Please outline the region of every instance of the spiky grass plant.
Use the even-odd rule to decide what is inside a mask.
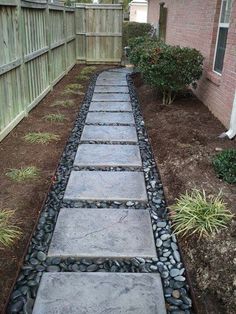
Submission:
[[[201,238],[203,236],[211,236],[214,232],[218,232],[220,228],[225,228],[228,222],[232,219],[233,215],[226,209],[226,205],[222,198],[222,194],[220,193],[216,196],[206,196],[206,192],[194,189],[190,192],[187,192],[179,197],[175,205],[170,207],[173,211],[173,216],[172,216],[175,233],[184,236],[188,236],[196,234]]]
[[[64,122],[62,121],[66,120],[65,115],[58,113],[56,114],[50,114],[46,115],[43,117],[46,121],[55,122]]]
[[[20,169],[9,169],[9,171],[5,175],[14,181],[19,182],[21,182],[26,180],[35,179],[37,178],[39,174],[39,170],[34,166],[30,166],[28,167],[24,167],[26,168],[21,167]]]
[[[57,101],[52,104],[51,103],[51,107],[61,107],[66,108],[70,107],[74,105],[74,100],[67,100],[63,101]]]
[[[83,85],[76,83],[71,83],[73,84],[68,84],[65,89],[63,93],[66,94],[74,93],[79,94],[84,94],[79,90],[84,87],[83,86]]]
[[[56,141],[60,139],[60,137],[59,136],[52,133],[42,132],[33,132],[26,134],[24,137],[25,141],[26,141],[33,144],[35,143],[40,144],[47,144],[52,141]]]
[[[81,74],[81,73],[75,78],[79,81],[85,81],[89,80],[89,76],[84,74]]]
[[[13,244],[15,240],[19,239],[22,233],[20,230],[20,228],[15,225],[12,221],[13,215],[14,215],[14,211],[13,210],[5,209],[0,209],[0,246],[3,246],[8,247],[12,244]]]
[[[93,73],[96,69],[98,67],[94,66],[88,66],[84,68],[83,68],[80,73],[83,75],[87,75]]]

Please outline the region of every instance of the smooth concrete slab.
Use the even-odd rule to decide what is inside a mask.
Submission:
[[[101,126],[89,125],[85,125],[81,137],[81,141],[102,141],[114,142],[114,143],[118,142],[122,142],[137,143],[138,139],[137,138],[136,128],[133,126]]]
[[[106,79],[98,78],[96,82],[96,86],[101,86],[99,85],[106,86],[127,86],[127,82],[126,79]]]
[[[69,208],[63,208],[60,211],[55,228],[49,250],[48,255],[52,257],[59,256],[63,258],[71,257],[80,258],[132,258],[136,257],[151,258],[157,258],[149,210],[121,209],[113,209]]]
[[[110,112],[117,111],[132,112],[132,107],[130,102],[91,102],[89,109],[89,111],[101,111]]]
[[[126,73],[132,73],[134,68],[134,66],[127,66],[127,67],[112,69],[108,70],[108,72],[113,72],[124,73],[128,74]]]
[[[109,167],[116,166],[141,167],[142,165],[140,153],[138,145],[120,145],[98,144],[81,144],[78,148],[74,162],[74,166],[98,166],[102,167],[111,166]]]
[[[64,196],[64,200],[99,200],[110,201],[114,200],[119,201],[125,201],[129,200],[138,201],[147,201],[147,196],[143,172],[119,171],[72,171],[68,181]]]
[[[129,91],[128,87],[124,86],[95,86],[94,93],[129,93]]]
[[[130,96],[129,94],[115,93],[94,93],[92,99],[92,101],[124,101],[130,101]]]
[[[91,124],[125,124],[123,125],[130,124],[135,124],[133,113],[129,112],[122,113],[118,112],[119,113],[115,112],[89,112],[87,115],[86,119],[86,123]]]
[[[117,79],[121,79],[125,80],[126,78],[126,73],[118,72],[109,72],[108,71],[101,73],[98,77],[98,79],[112,79],[110,78]]]
[[[33,314],[127,314],[166,314],[165,304],[164,300],[163,291],[160,275],[156,273],[83,273],[56,272],[58,273],[44,273],[41,280],[34,307]]]

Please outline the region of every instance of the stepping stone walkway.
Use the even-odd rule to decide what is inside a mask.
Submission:
[[[104,71],[98,77],[73,166],[64,195],[65,205],[69,202],[77,202],[110,201],[131,203],[137,201],[147,205],[148,200],[134,117],[132,110],[126,77],[127,69],[123,68]],[[86,273],[78,272],[45,272],[42,277],[33,310],[33,314],[62,314],[66,313],[75,314],[109,314],[166,314],[161,278],[158,273],[136,273],[94,272],[97,264],[91,264]],[[59,214],[47,257],[65,259],[106,259],[130,261],[135,258],[140,259],[157,259],[156,250],[149,210],[144,205],[143,209],[119,208],[61,208]]]

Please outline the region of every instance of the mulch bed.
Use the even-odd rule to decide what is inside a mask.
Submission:
[[[139,75],[135,74],[133,78],[137,89],[148,134],[161,176],[168,205],[172,205],[180,194],[195,187],[199,189],[205,189],[207,193],[215,195],[222,190],[225,201],[232,212],[236,214],[236,187],[226,183],[217,178],[211,163],[212,157],[223,148],[236,148],[236,140],[222,140],[217,137],[226,129],[197,98],[189,95],[180,97],[170,106],[161,106],[161,99],[157,92],[142,82]],[[235,289],[236,285],[235,273],[236,221],[234,220],[228,228],[211,238],[199,240],[193,237],[179,240],[185,263],[191,279],[199,313],[224,313],[231,314],[235,313],[236,303]]]
[[[17,225],[22,229],[23,233],[21,239],[8,249],[4,248],[0,248],[0,313],[3,309],[23,258],[33,230],[54,175],[59,159],[72,128],[84,96],[76,94],[67,94],[63,93],[67,85],[73,83],[79,83],[83,85],[82,92],[86,91],[89,81],[81,82],[76,81],[76,77],[84,66],[82,65],[76,65],[54,88],[29,114],[0,144],[0,180],[1,184],[0,195],[0,208],[7,208],[15,210],[15,215],[14,219]],[[27,166],[36,166],[40,171],[40,176],[36,179],[18,183],[11,180],[5,175],[9,168],[18,168]],[[59,136],[60,140],[54,141],[47,145],[27,143],[22,137],[29,132],[50,132]],[[44,117],[45,115],[58,112],[65,115],[66,119],[62,123],[45,121]],[[62,107],[52,107],[53,102],[68,100],[74,100],[74,105],[66,108]],[[109,68],[109,66],[97,66],[95,72]]]

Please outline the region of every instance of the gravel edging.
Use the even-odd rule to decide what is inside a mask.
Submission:
[[[189,314],[192,302],[188,294],[189,289],[184,274],[185,270],[180,257],[178,246],[176,242],[176,238],[171,232],[171,227],[167,216],[167,212],[163,189],[149,142],[140,110],[139,103],[133,82],[129,74],[127,77],[133,111],[135,118],[140,150],[142,159],[149,204],[138,202],[102,202],[91,201],[69,202],[63,201],[63,196],[70,173],[73,169],[73,163],[92,97],[97,77],[100,73],[96,73],[92,78],[76,121],[66,145],[56,172],[56,180],[49,193],[30,244],[28,251],[14,288],[8,307],[8,313],[32,313],[32,309],[41,277],[44,271],[54,272],[63,271],[86,271],[90,272],[94,271],[117,272],[159,272],[163,283],[165,300],[166,300],[168,313],[177,314],[185,313]],[[125,260],[95,259],[97,260],[87,259],[77,260],[73,258],[62,259],[57,257],[51,258],[47,258],[47,253],[59,211],[61,207],[114,208],[149,208],[150,212],[158,256],[156,259],[148,259],[136,258]]]

